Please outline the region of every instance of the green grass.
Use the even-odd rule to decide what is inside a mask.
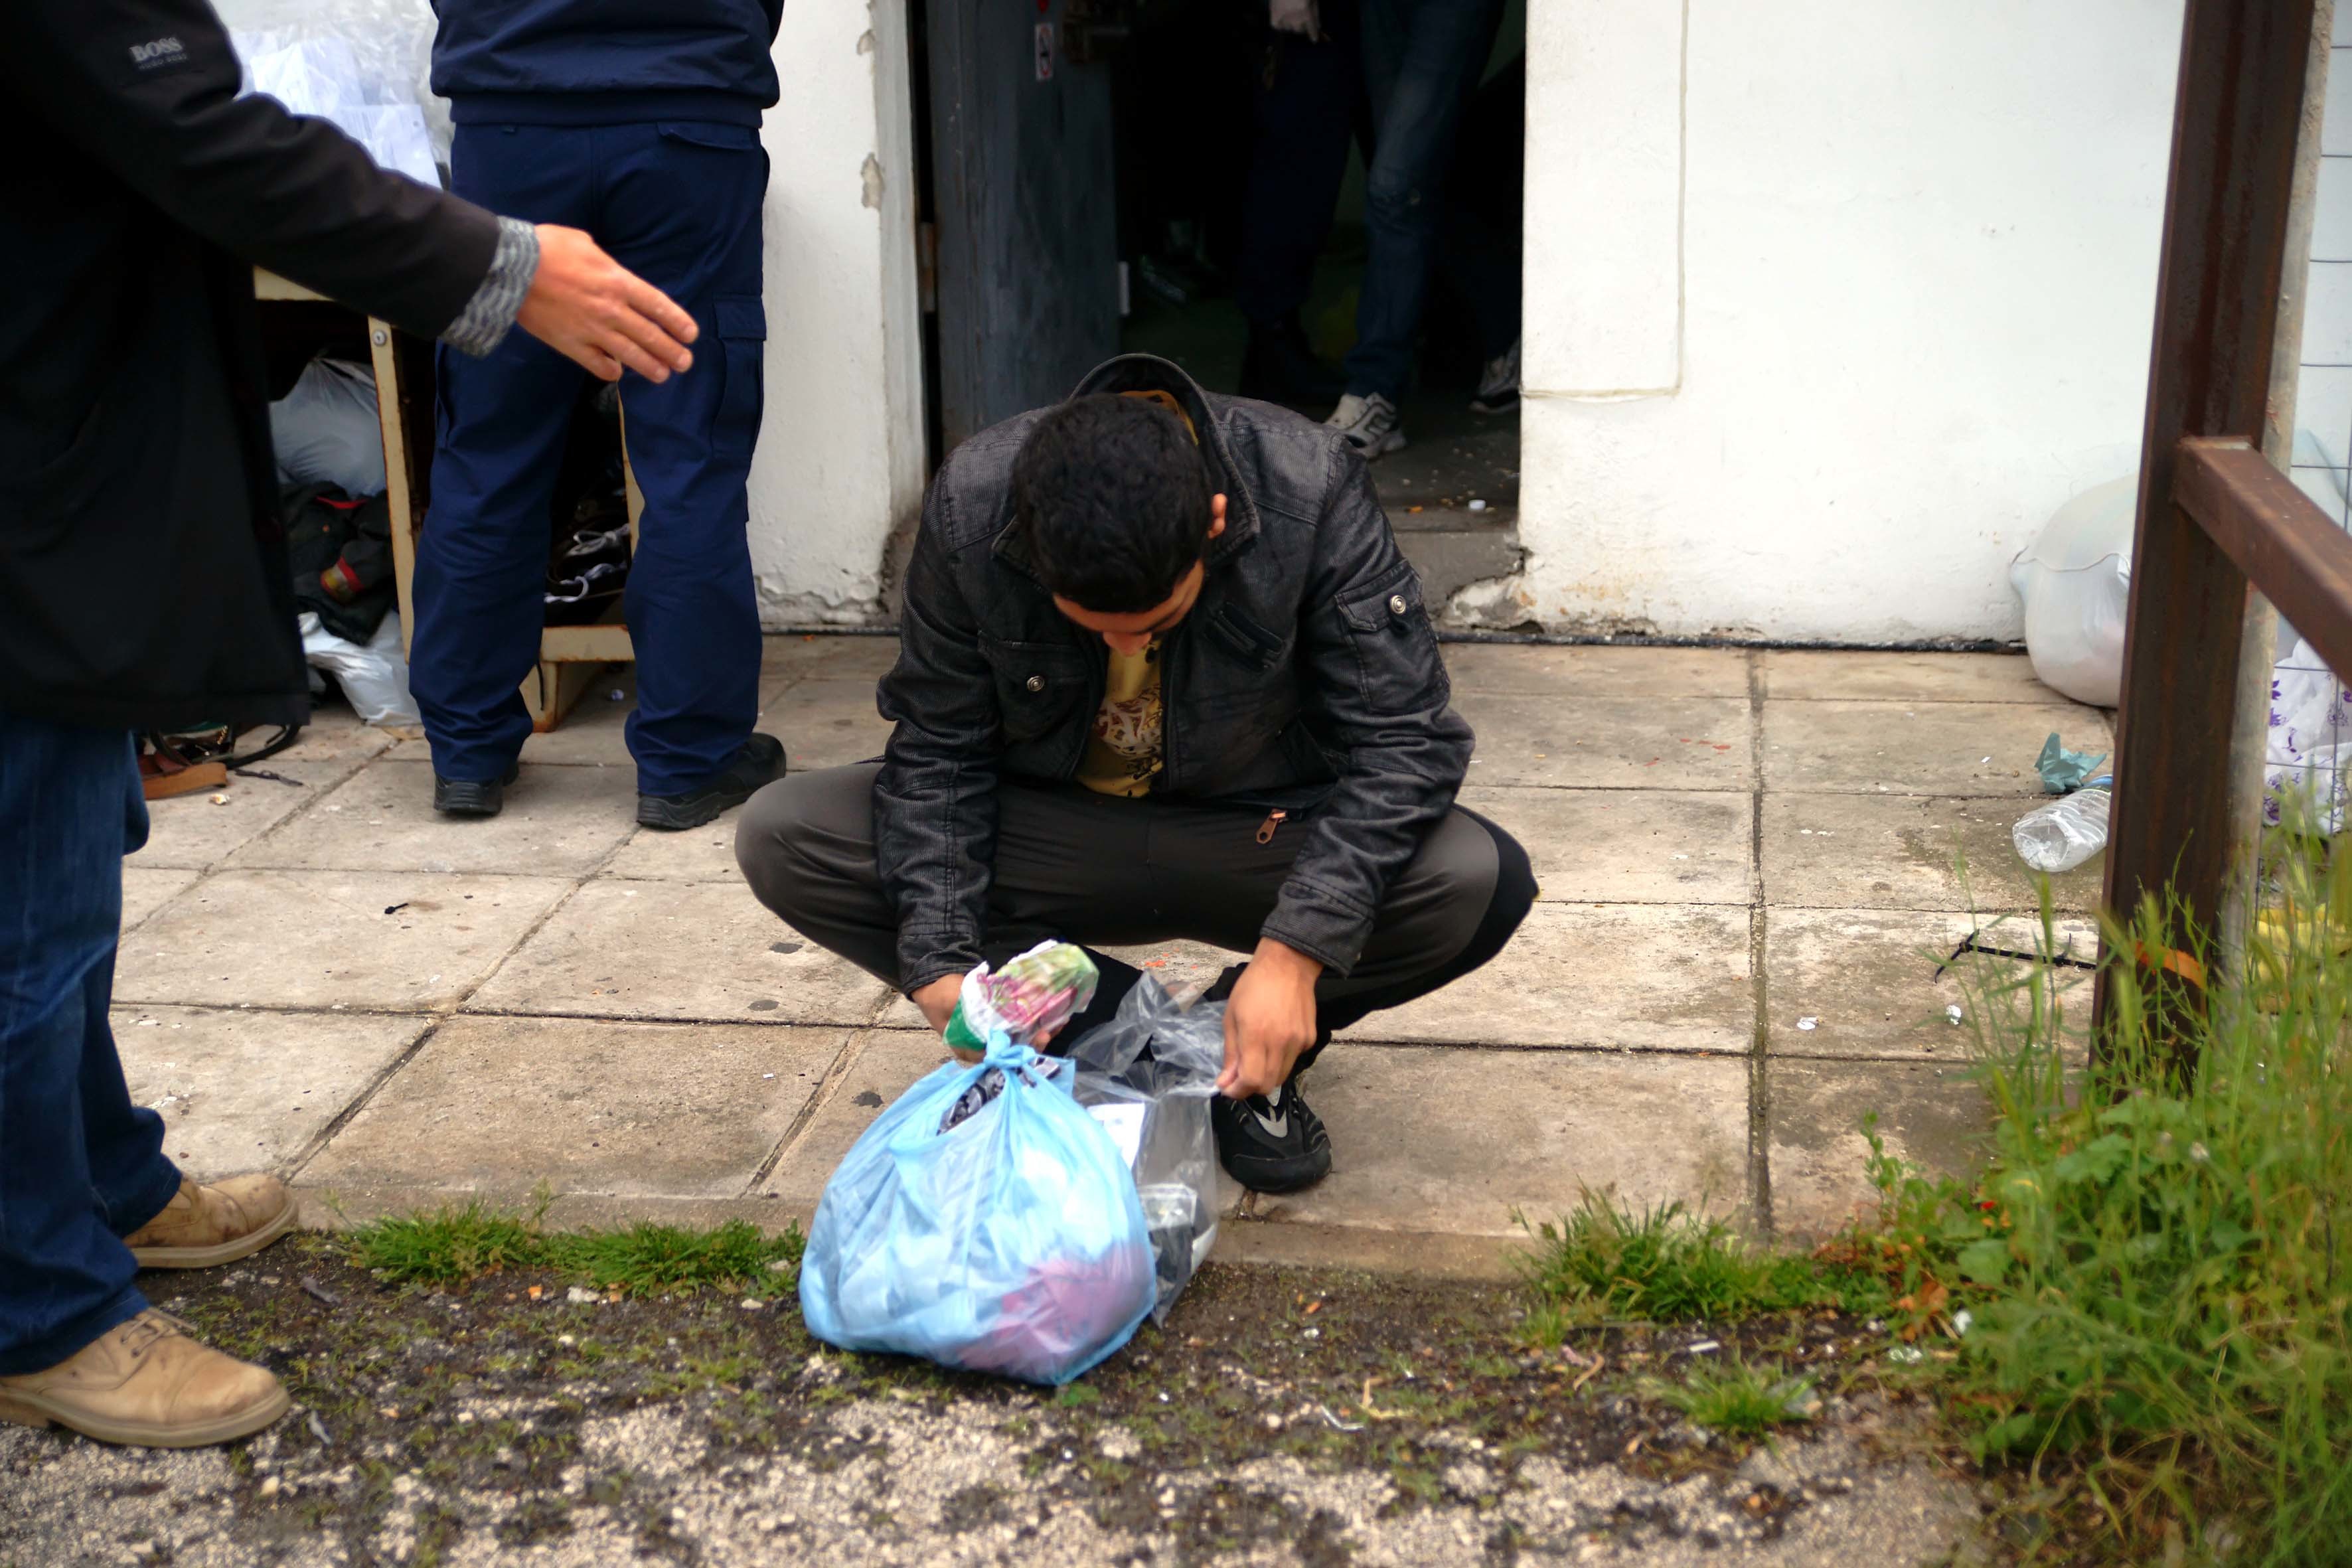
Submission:
[[[1886,1321],[1893,1334],[1934,1338],[1955,1353],[1917,1365],[1949,1421],[1990,1473],[2017,1475],[2034,1497],[2058,1496],[2095,1539],[2069,1546],[2070,1561],[2244,1563],[2280,1568],[2341,1564],[2352,1537],[2352,853],[2327,865],[2321,842],[2287,840],[2264,898],[2292,912],[2257,927],[2237,965],[2217,966],[2204,1011],[2159,1034],[2148,982],[2129,965],[2109,967],[2114,1027],[2096,1064],[2084,1064],[2081,1034],[2046,966],[2005,982],[1979,971],[1965,1012],[1979,1032],[1978,1074],[1996,1113],[1986,1166],[1966,1180],[1932,1177],[1887,1155],[1867,1120],[1879,1213],[1807,1257],[1780,1256],[1748,1246],[1725,1224],[1671,1207],[1633,1214],[1592,1195],[1565,1219],[1536,1227],[1525,1268],[1532,1294],[1521,1337],[1546,1348],[1595,1321],[1711,1321],[1825,1305]],[[1679,1390],[1655,1389],[1708,1424],[1751,1431],[1771,1405],[1769,1373],[1700,1373]],[[2202,946],[2151,906],[2106,933],[2109,952]],[[2045,888],[2040,940],[2057,948]]]
[[[2055,1005],[2009,1010],[2010,1024],[1989,1037],[1984,1079],[2000,1113],[1990,1168],[1958,1207],[1980,1231],[1941,1259],[1973,1321],[1954,1371],[1950,1405],[1982,1458],[2037,1471],[2067,1460],[2124,1560],[2158,1551],[2161,1528],[2177,1529],[2194,1560],[2281,1565],[2341,1563],[2352,1529],[2352,1274],[2337,1219],[2352,1202],[2352,964],[2324,934],[2352,921],[2352,858],[2328,868],[2304,858],[2282,868],[2278,891],[2310,916],[2255,939],[2238,979],[2216,982],[2204,1014],[2178,1041],[2157,1037],[2147,990],[2126,965],[2110,970],[2116,1026],[2099,1064],[2074,1080],[2061,1067]],[[2170,923],[2151,908],[2109,941],[2163,952]]]
[[[796,1226],[771,1237],[744,1220],[731,1220],[706,1230],[647,1224],[610,1231],[550,1232],[541,1226],[545,1203],[523,1215],[468,1204],[425,1214],[385,1217],[356,1227],[346,1237],[352,1261],[392,1282],[447,1285],[512,1269],[547,1269],[599,1290],[631,1295],[681,1294],[708,1290],[742,1291],[765,1297],[793,1286],[803,1239]]]
[[[1652,1382],[1644,1391],[1684,1414],[1692,1423],[1738,1436],[1759,1437],[1780,1426],[1809,1420],[1819,1404],[1812,1379],[1783,1375],[1772,1369],[1736,1362],[1721,1364],[1696,1362],[1681,1384]]]
[[[1727,1321],[1762,1313],[1832,1306],[1860,1313],[1885,1310],[1893,1296],[1876,1269],[1840,1256],[1791,1257],[1752,1246],[1722,1219],[1693,1214],[1678,1202],[1633,1213],[1601,1194],[1586,1192],[1577,1210],[1558,1220],[1528,1226],[1534,1246],[1520,1263],[1536,1300],[1524,1324],[1524,1336],[1542,1349],[1556,1347],[1571,1328],[1609,1321],[1692,1322]]]

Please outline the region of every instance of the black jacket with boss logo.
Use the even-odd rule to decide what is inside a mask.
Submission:
[[[256,263],[419,334],[437,335],[462,311],[488,273],[498,245],[497,219],[478,207],[378,168],[365,152],[326,121],[293,116],[268,97],[236,97],[242,74],[216,16],[204,0],[13,0],[0,66],[0,144],[7,160],[0,232],[9,286],[0,291],[0,709],[68,722],[122,729],[226,721],[300,722],[309,708],[272,458],[252,279]]]
[[[1362,461],[1338,433],[1273,405],[1206,394],[1178,366],[1150,355],[1124,355],[1097,369],[1072,395],[1159,391],[1172,395],[1198,432],[1227,504],[1226,531],[1209,545],[1201,599],[1161,643],[1162,760],[1153,796],[1288,809],[1307,836],[1264,932],[1345,974],[1358,959],[1389,884],[1450,808],[1472,755],[1473,732],[1457,712],[1416,574],[1400,552]],[[898,915],[902,984],[908,991],[979,963],[994,852],[998,780],[1068,781],[1077,774],[1106,685],[1106,645],[1056,611],[1013,522],[1010,474],[1034,413],[991,427],[958,447],[933,479],[906,581],[901,657],[878,690],[882,715],[897,723],[875,791],[877,861]]]

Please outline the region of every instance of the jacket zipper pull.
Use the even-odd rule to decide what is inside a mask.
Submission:
[[[1271,843],[1279,826],[1286,818],[1288,814],[1286,810],[1276,809],[1272,811],[1257,829],[1255,835],[1256,842],[1263,846]]]

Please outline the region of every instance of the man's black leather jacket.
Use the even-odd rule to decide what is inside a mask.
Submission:
[[[1171,363],[1132,354],[1098,367],[1073,395],[1160,388],[1174,395],[1192,418],[1227,502],[1227,530],[1207,548],[1205,583],[1196,608],[1162,640],[1163,759],[1154,798],[1286,809],[1307,833],[1264,932],[1345,974],[1357,961],[1389,884],[1451,806],[1473,751],[1472,731],[1450,705],[1450,687],[1415,573],[1401,553],[1362,462],[1337,432],[1268,405],[1208,395]],[[931,486],[905,585],[901,657],[878,690],[882,715],[896,722],[875,798],[878,868],[899,916],[900,983],[908,991],[980,962],[997,829],[995,790],[1001,777],[1055,784],[1076,777],[1105,688],[1105,644],[1059,614],[1012,524],[1009,474],[1034,413],[982,431],[951,454]]]

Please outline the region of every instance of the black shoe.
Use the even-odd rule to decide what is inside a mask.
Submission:
[[[1240,381],[1240,392],[1243,396],[1284,405],[1330,405],[1347,390],[1344,374],[1316,358],[1297,319],[1278,327],[1252,326]]]
[[[744,803],[761,787],[785,772],[785,749],[775,737],[755,732],[723,769],[698,787],[671,796],[639,793],[636,818],[642,826],[664,831],[686,830],[708,824],[724,812]]]
[[[1272,1094],[1236,1100],[1219,1094],[1211,1100],[1212,1121],[1220,1159],[1225,1170],[1244,1186],[1262,1193],[1283,1194],[1305,1188],[1322,1179],[1330,1170],[1328,1135],[1318,1117],[1304,1103],[1296,1079]]]
[[[441,815],[462,818],[490,818],[501,814],[504,787],[514,783],[519,775],[519,765],[511,765],[500,780],[484,781],[454,780],[435,773],[433,808]]]

